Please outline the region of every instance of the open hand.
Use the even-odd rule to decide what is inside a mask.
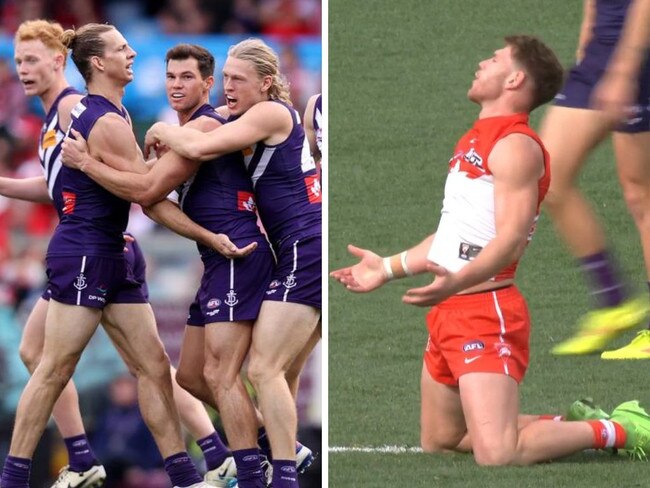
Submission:
[[[257,242],[252,242],[241,248],[237,247],[229,238],[226,234],[213,234],[210,244],[212,248],[227,258],[239,258],[247,256],[257,248],[258,244]]]
[[[349,291],[360,293],[369,292],[380,287],[388,281],[388,277],[384,269],[382,257],[376,254],[371,251],[359,248],[350,244],[347,251],[361,260],[355,265],[332,271],[329,275],[344,285]]]
[[[434,281],[430,284],[422,287],[409,289],[402,299],[403,303],[424,307],[429,307],[438,304],[457,292],[454,274],[450,272],[445,268],[432,262],[427,264],[427,271],[431,272],[434,276]]]

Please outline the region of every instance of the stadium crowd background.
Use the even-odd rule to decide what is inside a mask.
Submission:
[[[219,73],[229,46],[248,36],[261,36],[280,54],[282,71],[289,79],[294,106],[302,114],[309,96],[321,91],[321,0],[0,0],[0,176],[25,177],[42,174],[36,149],[43,115],[39,100],[26,98],[13,66],[13,33],[23,20],[46,18],[58,21],[66,28],[92,22],[109,22],[120,30],[138,54],[135,61],[135,80],[126,89],[125,104],[131,115],[140,142],[146,129],[157,120],[175,121],[175,115],[167,106],[164,83],[165,75],[164,55],[168,48],[180,42],[201,44],[212,52],[217,62],[216,83],[210,101],[217,105],[223,103]],[[52,205],[27,203],[0,197],[0,456],[4,457],[8,449],[16,404],[28,376],[17,355],[23,323],[45,283],[44,255],[57,219]],[[141,422],[135,401],[134,383],[101,328],[85,353],[75,375],[85,422],[98,457],[118,471],[128,473],[121,480],[113,476],[110,486],[125,488],[154,488],[166,486],[166,477],[157,470],[162,464],[152,439]],[[161,336],[174,363],[177,359],[188,307],[193,298],[201,273],[200,261],[193,244],[154,224],[134,204],[129,229],[141,243],[147,259],[149,289]],[[320,346],[316,347],[303,375],[298,402],[301,440],[315,451],[321,451],[321,373]],[[64,447],[54,427],[50,425],[35,457],[32,486],[47,486],[67,459]],[[301,487],[320,486],[320,464],[318,460],[301,481]],[[70,59],[66,72],[69,82],[83,90],[83,82]]]

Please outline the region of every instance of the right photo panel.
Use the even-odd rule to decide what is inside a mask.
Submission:
[[[638,486],[650,448],[650,395],[645,373],[650,357],[650,110],[650,2],[642,0],[524,1],[506,0],[359,2],[329,0],[328,51],[328,335],[328,483],[331,488],[394,486],[443,487]]]

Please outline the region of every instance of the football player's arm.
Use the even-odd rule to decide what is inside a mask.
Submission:
[[[594,25],[596,16],[596,11],[595,0],[584,0],[583,9],[583,16],[580,29],[578,44],[576,51],[576,62],[581,62],[584,57],[586,47],[592,38]]]
[[[83,147],[83,140],[76,132],[77,141],[66,140],[64,150],[64,163],[82,171],[99,184],[119,197],[145,206],[149,206],[164,199],[169,192],[187,179],[197,170],[200,163],[185,160],[170,150],[151,167],[145,163],[128,124],[124,124],[133,143],[116,144],[116,137],[109,141],[103,139],[108,133],[102,129],[97,134],[93,128],[88,142],[98,157],[88,154]],[[94,150],[96,142],[100,142],[100,150]]]
[[[650,46],[650,0],[634,0],[628,10],[620,39],[603,75],[594,90],[592,100],[596,108],[603,110],[619,122],[630,116],[628,109],[636,103],[639,86],[638,81],[639,73],[647,58],[648,50]]]
[[[360,259],[357,264],[332,271],[330,275],[345,286],[348,290],[359,293],[368,292],[381,287],[388,281],[426,272],[428,262],[427,255],[435,234],[431,234],[417,245],[407,250],[389,257],[384,258],[371,251],[348,244],[348,252]]]
[[[191,240],[198,242],[215,250],[221,254],[229,258],[234,258],[243,257],[251,253],[257,246],[256,242],[251,243],[242,248],[238,248],[225,234],[216,234],[209,231],[193,221],[172,202],[166,199],[147,207],[143,207],[144,213],[150,218],[159,224],[166,226],[176,233]]]
[[[18,178],[0,177],[0,195],[9,198],[17,199],[40,203],[47,203],[51,202],[46,181],[44,176],[38,176],[27,178]]]
[[[246,148],[260,141],[265,141],[272,145],[281,142],[289,135],[293,123],[290,113],[283,105],[272,102],[259,102],[237,119],[207,133],[186,127],[173,126],[160,122],[153,125],[147,133],[145,140],[145,152],[160,143],[165,145],[185,158],[204,161]],[[278,141],[273,139],[279,137]]]
[[[478,256],[456,273],[452,273],[442,267],[432,263],[427,266],[435,276],[435,281],[424,287],[408,290],[402,301],[406,303],[422,306],[431,306],[457,293],[487,281],[518,259],[524,251],[537,212],[538,182],[544,173],[543,154],[541,148],[535,140],[524,134],[511,134],[498,141],[489,157],[488,163],[494,179],[494,200],[496,235],[481,251]]]
[[[317,94],[310,97],[307,104],[303,118],[303,121],[305,133],[310,149],[312,155],[316,161],[320,161],[321,156],[317,145],[316,130],[314,126],[314,120],[313,122],[316,101],[319,95]]]

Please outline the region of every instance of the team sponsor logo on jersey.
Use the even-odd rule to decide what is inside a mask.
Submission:
[[[227,292],[226,298],[224,301],[227,305],[231,307],[235,306],[238,302],[237,295],[235,291],[231,289],[228,293]]]
[[[75,105],[75,106],[71,112],[71,116],[74,118],[79,118],[84,111],[85,111],[87,107],[81,102],[80,102]]]
[[[472,148],[464,155],[464,159],[474,166],[481,168],[483,168],[483,160],[481,156],[476,152],[474,148]]]
[[[479,350],[483,350],[485,346],[483,342],[479,340],[474,340],[464,344],[462,348],[463,352],[467,352]]]
[[[86,278],[83,272],[79,272],[81,273],[77,276],[75,281],[73,285],[76,289],[80,291],[88,287],[86,280]]]
[[[207,307],[210,309],[214,309],[219,307],[221,305],[221,301],[219,299],[215,298],[211,298],[207,303]]]
[[[97,292],[103,295],[106,295],[108,290],[107,290],[106,286],[102,284],[98,287],[96,289]]]
[[[208,312],[206,312],[205,316],[210,316],[210,317],[218,314],[220,310],[221,309],[217,309],[219,308],[212,310]]]
[[[56,131],[52,129],[44,133],[42,138],[42,142],[41,146],[43,150],[48,148],[56,145]]]
[[[314,175],[305,177],[305,183],[308,195],[309,202],[313,204],[322,202],[322,190],[321,186],[320,181],[317,175]]]
[[[244,191],[238,191],[237,194],[238,206],[238,210],[243,211],[255,212],[256,206],[253,193]]]
[[[69,192],[62,192],[63,200],[63,208],[62,210],[64,214],[73,214],[76,204],[76,194]]]
[[[106,303],[106,298],[102,296],[92,295],[88,295],[88,300],[93,301],[98,301],[101,303]]]
[[[472,245],[468,243],[461,242],[459,246],[459,252],[458,257],[463,260],[470,261],[476,258],[480,252],[483,248],[480,246]]]

